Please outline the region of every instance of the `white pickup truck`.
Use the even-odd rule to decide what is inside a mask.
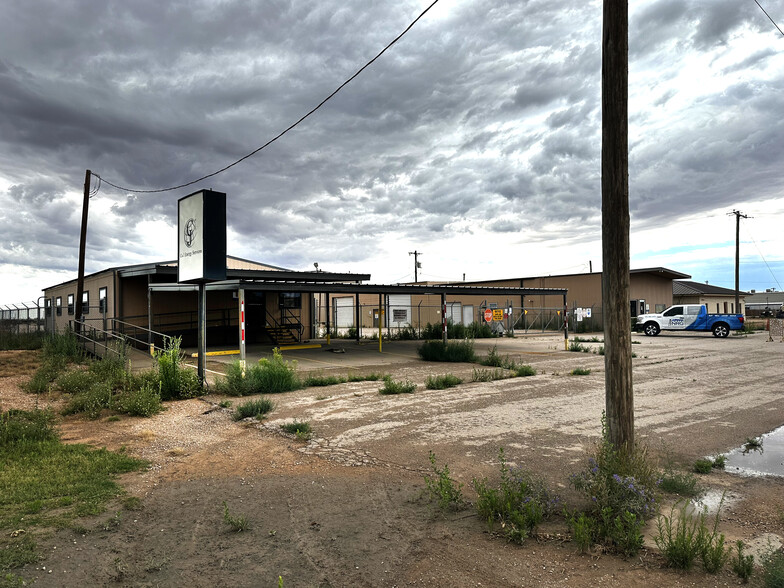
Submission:
[[[670,307],[661,313],[638,315],[635,330],[644,332],[647,336],[656,336],[663,330],[712,331],[715,337],[727,337],[731,330],[739,330],[743,328],[744,318],[743,314],[709,314],[704,304],[681,304]]]

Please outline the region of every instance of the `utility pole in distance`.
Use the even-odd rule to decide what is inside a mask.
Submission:
[[[605,362],[605,390],[606,418],[609,440],[616,449],[632,450],[634,446],[634,413],[631,354],[631,330],[629,294],[630,267],[629,234],[630,228],[628,174],[628,0],[603,0],[602,60],[602,142],[601,165],[602,221],[602,303],[604,316]]]
[[[81,330],[80,320],[82,315],[82,303],[84,288],[84,276],[85,254],[87,226],[89,200],[90,196],[91,172],[88,168],[85,175],[83,205],[80,238],[78,266],[77,288],[75,304],[75,329],[77,333]]]
[[[418,256],[423,254],[424,253],[420,252],[416,251],[410,252],[409,251],[409,255],[414,255],[414,260],[415,278],[415,282],[418,282],[418,268],[421,268],[421,264],[418,260]]]
[[[736,241],[735,264],[735,313],[740,313],[739,298],[739,236],[740,220],[741,218],[748,219],[749,217],[736,210],[734,210],[727,215],[736,215]]]

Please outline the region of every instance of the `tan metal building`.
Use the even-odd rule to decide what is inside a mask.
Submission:
[[[709,313],[733,313],[745,314],[745,302],[746,292],[738,291],[739,309],[735,310],[735,290],[714,286],[708,284],[684,280],[673,281],[673,304],[705,304]]]

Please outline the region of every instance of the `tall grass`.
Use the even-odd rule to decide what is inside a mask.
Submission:
[[[417,349],[418,354],[424,361],[453,362],[472,362],[476,361],[476,357],[474,349],[473,341],[446,342],[432,340],[423,342]]]
[[[11,350],[34,350],[41,349],[47,336],[43,331],[28,333],[15,333],[11,331],[0,328],[0,350],[4,351]]]

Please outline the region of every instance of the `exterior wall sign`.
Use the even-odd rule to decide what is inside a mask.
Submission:
[[[504,311],[503,309],[499,309],[495,308],[497,309],[493,309],[492,316],[493,321],[503,321],[504,317]]]
[[[181,198],[178,202],[178,281],[182,283],[226,280],[226,194],[209,190],[203,190]]]

